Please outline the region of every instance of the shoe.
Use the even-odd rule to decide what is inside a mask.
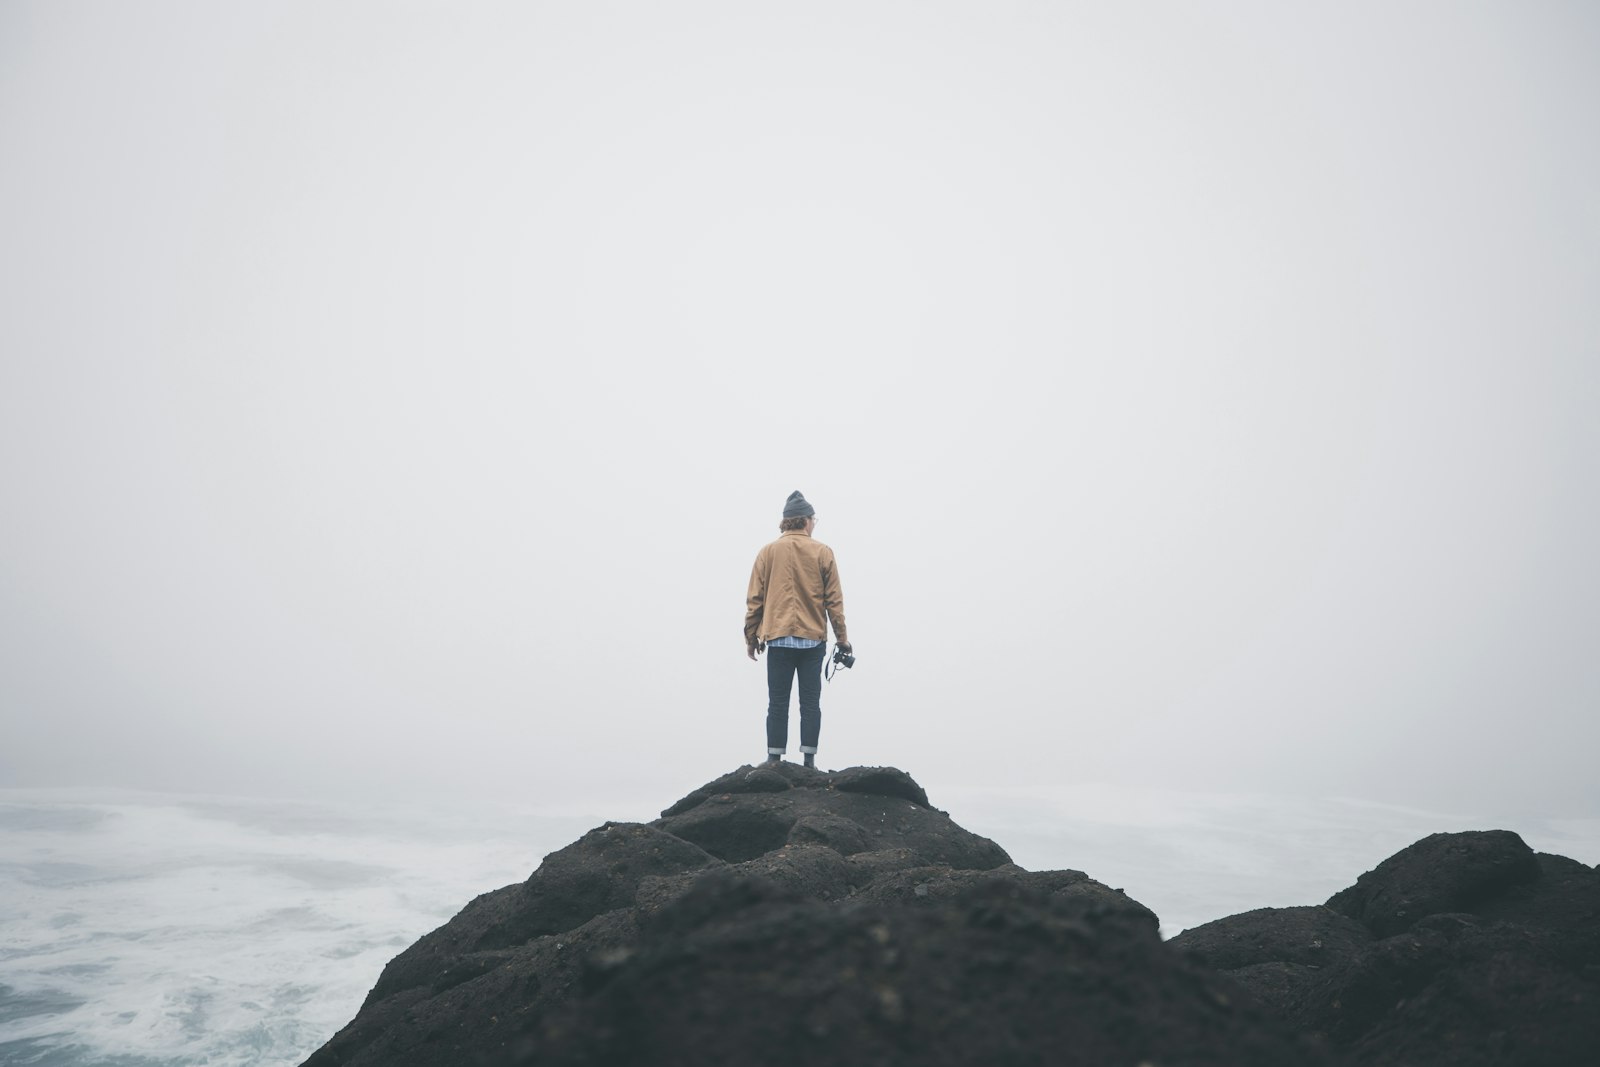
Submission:
[[[808,768],[815,769],[815,755],[809,753],[804,755],[804,766]]]
[[[767,758],[762,765],[764,766],[776,764],[783,762],[781,754],[769,754]]]

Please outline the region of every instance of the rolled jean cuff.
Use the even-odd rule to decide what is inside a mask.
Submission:
[[[768,755],[784,755],[786,750],[783,748],[779,748],[769,747],[768,751]]]
[[[815,754],[817,751],[817,746],[813,746],[801,745],[799,751],[803,754]]]

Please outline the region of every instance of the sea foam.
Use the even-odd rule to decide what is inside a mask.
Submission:
[[[241,800],[4,791],[0,801],[0,1064],[151,1065],[233,1067],[297,1064],[351,1018],[386,962],[418,937],[447,919],[475,895],[526,877],[545,852],[561,847],[599,819],[550,817],[509,809],[402,811]]]

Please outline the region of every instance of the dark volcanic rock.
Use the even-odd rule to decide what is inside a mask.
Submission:
[[[1159,929],[1159,919],[1151,910],[1117,890],[1111,889],[1080,872],[1071,870],[1031,872],[1011,864],[989,871],[954,870],[936,866],[914,867],[888,871],[861,888],[856,895],[856,900],[877,902],[888,905],[935,906],[959,899],[982,887],[1002,883],[1022,886],[1046,897],[1071,903],[1085,914],[1112,915],[1146,926],[1154,933]]]
[[[853,768],[833,775],[782,764],[741,769],[698,788],[650,824],[607,824],[548,857],[526,882],[483,895],[390,963],[355,1019],[307,1061],[307,1067],[455,1067],[462,1064],[883,1064],[1062,1063],[1318,1064],[1326,1059],[1264,1014],[1232,981],[1160,943],[1152,912],[1078,871],[1025,872],[996,843],[970,833],[933,808],[918,783],[894,768]]]
[[[1378,867],[1360,876],[1356,884],[1332,896],[1327,906],[1362,922],[1382,937],[1404,931],[1420,918],[1436,913],[1466,910],[1514,885],[1536,879],[1541,872],[1534,854],[1518,835],[1509,831],[1494,830],[1430,835],[1380,863]]]
[[[1186,931],[1171,942],[1222,969],[1292,1025],[1366,1067],[1520,1067],[1592,1062],[1600,1043],[1600,874],[1573,860],[1532,853],[1517,835],[1504,831],[1432,835],[1392,856],[1321,907],[1266,909],[1238,915]]]
[[[1538,1067],[1591,1062],[1600,1048],[1600,987],[1552,957],[1524,926],[1484,921],[1469,914],[1437,914],[1420,921],[1407,933],[1384,939],[1309,995],[1298,1013],[1300,1026],[1326,1034],[1335,1046],[1350,1049],[1353,1062],[1378,1067],[1434,1065],[1441,1067]]]
[[[1192,928],[1171,939],[1170,944],[1200,955],[1208,963],[1220,969],[1227,970],[1267,961],[1292,963],[1318,969],[1347,962],[1373,940],[1373,934],[1360,923],[1322,906],[1258,909]]]
[[[596,971],[587,990],[542,1028],[509,1045],[507,1063],[562,1065],[604,1064],[715,1067],[722,1065],[907,1064],[954,1067],[976,1064],[1312,1064],[1326,1062],[1318,1053],[1287,1038],[1214,972],[1186,963],[1163,945],[1144,916],[1101,911],[1091,901],[1048,895],[1002,877],[980,877],[938,903],[916,908],[856,904],[842,909],[796,898],[759,881],[713,874],[656,919],[642,950]]]
[[[1503,893],[1480,902],[1473,912],[1481,917],[1516,923],[1547,934],[1546,943],[1556,956],[1576,967],[1600,967],[1600,871],[1565,857],[1541,853],[1536,855],[1540,871],[1538,878],[1507,888]]]
[[[921,862],[961,869],[990,869],[1009,862],[1009,856],[995,843],[958,827],[946,814],[930,808],[920,787],[902,772],[881,768],[850,769],[830,775],[783,763],[789,770],[783,779],[790,787],[780,791],[731,789],[707,794],[688,804],[697,793],[674,805],[654,826],[693,843],[725,862],[738,863],[783,847],[794,833],[801,841],[810,836],[826,837],[825,843],[851,853],[904,847],[921,856]],[[762,768],[747,772],[747,777],[779,778],[779,772]],[[740,786],[737,772],[711,784]]]
[[[851,855],[868,850],[868,837],[866,831],[853,821],[845,817],[828,813],[798,817],[790,830],[787,842],[792,845],[817,844],[830,848],[842,855]]]
[[[897,797],[926,808],[930,806],[925,791],[906,773],[895,768],[881,767],[856,767],[840,772],[833,777],[833,787],[841,791],[864,793],[880,796]]]
[[[1265,1004],[1287,1013],[1304,993],[1330,971],[1351,963],[1374,939],[1367,927],[1324,906],[1257,909],[1192,928],[1171,939],[1170,945],[1193,953],[1206,963],[1228,972]]]
[[[366,1000],[369,1006],[402,990],[425,985],[438,990],[468,980],[508,961],[504,950],[528,943],[534,938],[574,929],[599,914],[631,905],[638,886],[646,877],[701,868],[717,862],[709,854],[687,841],[646,825],[608,823],[547,858],[526,882],[477,897],[452,922],[425,936],[390,962]]]
[[[739,769],[690,793],[651,824],[608,823],[548,857],[526,882],[485,894],[390,962],[355,1019],[307,1061],[306,1067],[500,1067],[504,1065],[964,1065],[968,1064],[1359,1065],[1363,1067],[1540,1067],[1593,1062],[1600,1045],[1600,872],[1560,856],[1534,855],[1514,833],[1434,834],[1386,860],[1323,906],[1261,909],[1194,928],[1163,945],[1149,909],[1078,871],[1023,871],[997,845],[954,824],[907,774],[892,768],[853,768],[833,775],[783,764]]]
[[[663,817],[679,815],[696,807],[713,797],[763,792],[782,792],[791,788],[790,778],[798,773],[812,773],[789,763],[780,763],[775,766],[742,767],[698,788],[661,812]]]

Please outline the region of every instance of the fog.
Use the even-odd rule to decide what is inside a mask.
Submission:
[[[1599,813],[1600,467],[1600,15],[1585,3],[1183,4],[971,3],[8,3],[0,26],[0,786],[86,785],[298,796],[644,797],[657,806],[764,752],[764,669],[746,660],[740,631],[749,566],[794,488],[805,492],[839,561],[857,665],[825,688],[820,763],[905,767],[929,789],[1084,784],[1353,797],[1452,810]]]

